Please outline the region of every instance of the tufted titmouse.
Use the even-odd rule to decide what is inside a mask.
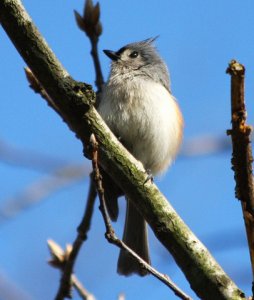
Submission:
[[[181,113],[174,97],[171,92],[169,75],[167,67],[158,54],[153,44],[154,39],[148,39],[143,41],[129,44],[123,47],[116,52],[108,50],[103,51],[112,61],[110,74],[108,80],[103,89],[99,105],[98,110],[102,117],[109,127],[129,151],[133,154],[135,158],[142,162],[146,170],[150,170],[155,175],[166,170],[174,159],[179,149],[182,139],[183,121]],[[140,256],[150,264],[147,237],[147,231],[145,221],[132,202],[127,199],[127,208],[125,225],[123,237],[123,241]],[[118,261],[118,273],[125,275],[136,273],[142,276],[148,273],[125,251],[121,249]],[[107,184],[107,189],[105,194],[107,205],[110,215],[113,220],[117,219],[118,213],[117,198],[121,193],[117,187]]]

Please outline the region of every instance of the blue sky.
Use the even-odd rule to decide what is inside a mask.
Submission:
[[[169,67],[171,75],[173,93],[179,101],[185,120],[184,144],[198,137],[223,137],[230,126],[230,77],[224,73],[229,61],[234,58],[246,66],[246,100],[248,111],[248,123],[253,125],[254,111],[251,101],[254,97],[253,79],[254,69],[254,41],[253,36],[254,20],[253,15],[254,3],[250,0],[240,2],[235,0],[213,1],[156,1],[109,1],[101,0],[103,32],[100,42],[100,57],[105,78],[109,71],[109,59],[103,54],[102,49],[116,50],[128,43],[159,35],[156,46]],[[195,234],[202,240],[225,270],[246,294],[250,294],[251,274],[240,205],[234,198],[234,185],[233,174],[230,168],[231,150],[208,155],[184,157],[180,156],[167,174],[157,180],[159,187]],[[89,167],[90,163],[83,158],[81,144],[57,115],[45,103],[41,98],[29,89],[23,71],[24,63],[2,29],[0,29],[1,46],[0,51],[1,62],[0,75],[1,98],[0,105],[1,116],[0,121],[0,170],[1,180],[0,203],[2,208],[13,199],[18,199],[24,190],[49,177],[48,171],[18,166],[3,158],[3,142],[33,157],[37,154],[40,160],[52,158],[54,167],[66,164],[80,164]],[[20,212],[14,217],[0,223],[1,247],[0,274],[15,286],[30,295],[30,299],[53,299],[58,286],[59,272],[47,266],[46,261],[49,256],[45,240],[52,238],[63,246],[72,242],[83,211],[89,180],[85,177],[51,194],[43,200]],[[124,292],[127,299],[175,299],[172,293],[154,278],[121,277],[116,274],[116,263],[118,250],[104,240],[104,229],[97,203],[91,231],[77,262],[76,273],[87,289],[94,293],[97,299],[116,299],[119,292]],[[77,28],[72,10],[83,11],[83,1],[36,1],[26,0],[22,2],[51,47],[68,71],[75,79],[94,84],[94,75],[89,42],[83,33]],[[153,265],[170,276],[184,290],[196,299],[188,284],[169,255],[150,232],[151,253]],[[119,221],[114,226],[118,234],[122,234],[124,211],[124,200],[120,199],[121,211]],[[74,293],[74,300],[79,298]]]

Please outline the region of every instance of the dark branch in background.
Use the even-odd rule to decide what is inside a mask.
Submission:
[[[83,243],[87,238],[87,233],[90,228],[94,205],[97,194],[93,179],[90,178],[90,184],[88,196],[86,209],[83,217],[81,223],[78,228],[78,233],[77,237],[73,243],[72,250],[66,261],[63,271],[58,292],[56,298],[58,300],[63,299],[66,297],[70,297],[71,293],[71,287],[73,283],[71,279],[75,262],[79,252]],[[99,59],[98,52],[98,45],[99,37],[102,32],[102,26],[100,22],[100,7],[98,2],[94,7],[92,0],[86,0],[83,14],[82,18],[77,11],[74,11],[75,16],[77,24],[80,29],[85,32],[89,39],[91,43],[91,54],[93,59],[95,70],[96,78],[95,82],[99,93],[101,92],[104,81]]]
[[[86,0],[83,13],[83,17],[76,11],[74,10],[76,21],[78,26],[88,37],[91,43],[91,53],[93,60],[95,69],[96,77],[95,83],[98,89],[98,93],[101,92],[104,81],[98,54],[98,45],[99,37],[102,33],[102,26],[100,20],[100,6],[98,2],[94,7],[92,0]]]
[[[106,231],[105,236],[108,241],[121,249],[123,249],[129,253],[132,257],[136,259],[141,266],[143,268],[170,288],[175,294],[177,296],[181,299],[188,300],[192,299],[187,295],[178,287],[174,283],[168,276],[160,273],[152,267],[147,263],[132,250],[121,240],[117,237],[111,224],[109,216],[107,211],[105,199],[104,194],[103,183],[102,181],[103,179],[100,173],[98,162],[98,144],[96,140],[94,135],[91,135],[92,160],[93,174],[94,180],[100,201],[100,208],[103,218],[105,225]]]
[[[89,144],[89,139],[93,132],[99,145],[98,152],[100,166],[111,175],[113,180],[117,182],[125,194],[130,198],[149,224],[159,240],[172,255],[190,283],[192,288],[200,298],[214,300],[243,299],[244,295],[218,264],[204,246],[184,223],[174,210],[167,200],[159,191],[155,184],[149,182],[144,185],[147,175],[143,167],[121,144],[108,128],[103,121],[93,106],[95,99],[95,94],[91,86],[77,82],[71,78],[67,71],[63,68],[40,34],[19,0],[0,0],[0,21],[2,26],[27,64],[52,100],[65,121],[83,143],[84,147]]]
[[[1,140],[0,141],[0,161],[16,167],[20,167],[46,173],[50,176],[46,178],[44,177],[36,181],[31,183],[21,191],[12,196],[5,199],[3,197],[0,207],[0,224],[9,220],[24,212],[33,205],[35,205],[47,198],[53,193],[61,189],[79,182],[82,179],[89,175],[89,167],[82,164],[84,163],[77,164],[58,157],[50,156],[32,151],[28,149],[20,149]],[[230,140],[224,137],[204,135],[192,138],[183,145],[182,150],[178,158],[178,162],[181,159],[188,159],[202,156],[203,155],[218,155],[223,152],[232,149]]]
[[[55,242],[52,240],[48,240],[48,246],[50,251],[51,257],[51,258],[48,262],[51,266],[58,269],[62,271],[65,267],[67,261],[68,261],[70,254],[72,250],[72,246],[71,245],[67,245],[65,251]],[[95,297],[85,289],[78,279],[73,273],[70,278],[71,285],[75,288],[82,299],[87,300],[95,300]]]
[[[246,124],[246,119],[247,115],[245,106],[244,91],[244,82],[245,70],[244,66],[232,59],[226,72],[231,75],[231,99],[232,129],[227,131],[227,135],[231,135],[233,151],[232,156],[232,168],[234,172],[236,184],[235,191],[235,195],[241,202],[246,231],[248,242],[251,261],[253,280],[254,280],[254,189],[252,167],[253,158],[252,153],[250,136],[251,134],[251,127]],[[252,283],[252,292],[254,296],[254,281]]]
[[[62,275],[59,288],[55,300],[61,300],[66,297],[71,298],[71,293],[72,281],[71,279],[75,262],[79,252],[83,243],[87,238],[87,234],[90,228],[91,220],[92,216],[96,197],[96,193],[95,186],[91,179],[90,189],[88,195],[87,203],[84,215],[82,219],[81,223],[77,229],[78,234],[71,248],[72,248],[69,254],[66,258],[64,267],[62,269],[63,272]]]

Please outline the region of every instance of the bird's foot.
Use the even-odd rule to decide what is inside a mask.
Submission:
[[[150,169],[148,169],[146,170],[147,176],[147,177],[144,182],[145,185],[150,179],[151,183],[155,182],[154,181],[154,179],[152,173]]]

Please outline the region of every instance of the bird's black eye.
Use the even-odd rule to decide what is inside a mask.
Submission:
[[[129,57],[131,58],[135,58],[140,54],[136,51],[134,51],[130,53]]]

